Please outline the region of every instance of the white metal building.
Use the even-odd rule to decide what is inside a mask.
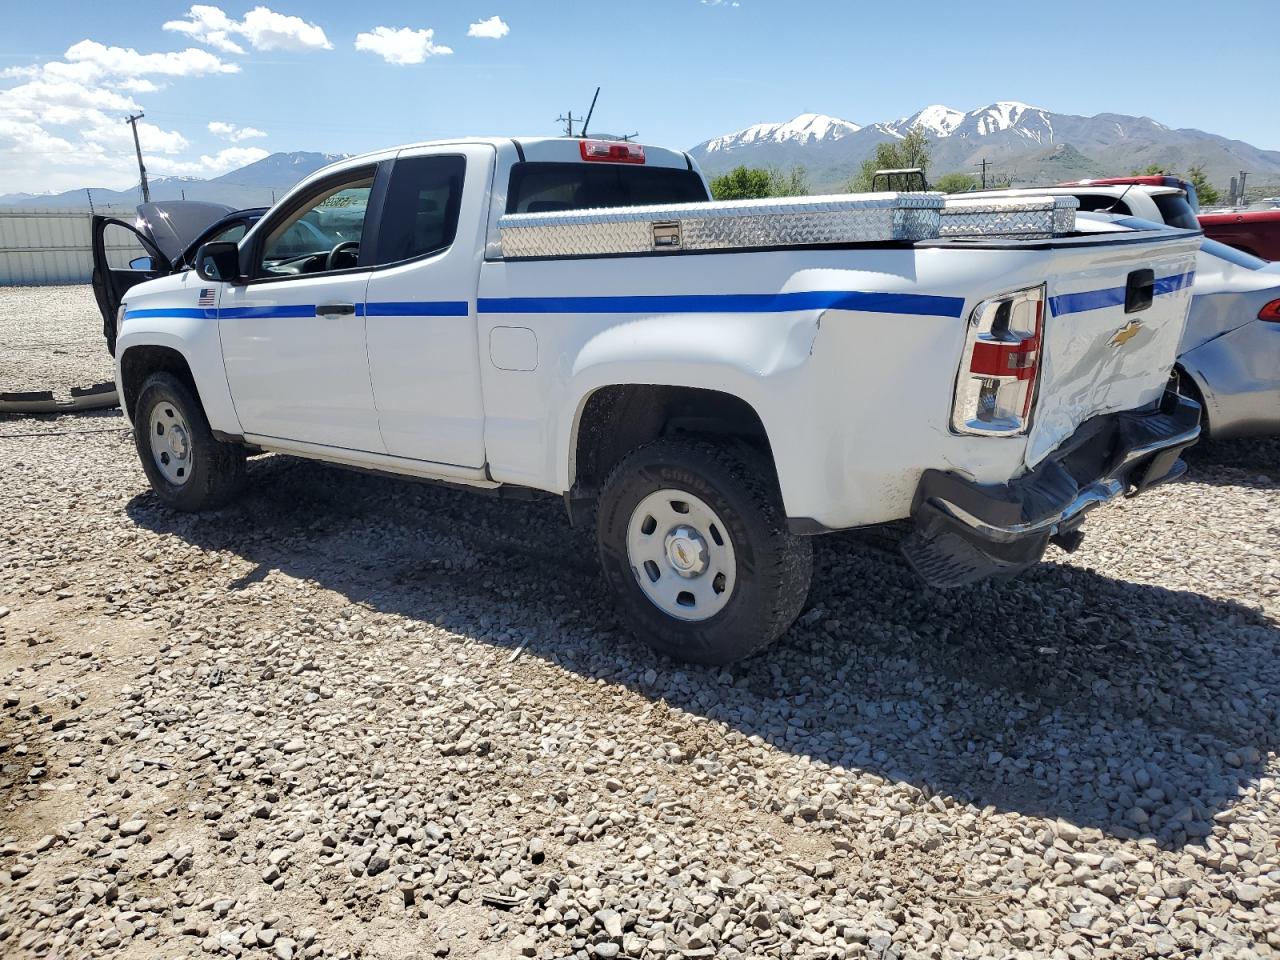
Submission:
[[[88,207],[62,208],[18,207],[0,207],[0,285],[39,285],[88,283],[92,268],[90,219],[92,212]],[[115,265],[122,265],[144,253],[137,244],[125,243],[125,231],[118,228],[107,230],[109,260]],[[96,212],[116,216],[127,222],[133,222],[134,210],[98,208]]]

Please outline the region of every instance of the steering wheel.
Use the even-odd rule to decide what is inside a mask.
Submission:
[[[328,253],[325,260],[325,271],[331,271],[335,269],[338,256],[350,249],[354,249],[358,251],[360,245],[360,241],[344,241],[335,245]]]

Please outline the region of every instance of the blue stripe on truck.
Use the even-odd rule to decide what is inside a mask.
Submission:
[[[1050,307],[1054,315],[1060,315],[1106,308],[1125,304],[1126,287],[1115,287],[1106,289],[1054,296],[1050,298]],[[1159,295],[1171,293],[1191,285],[1194,278],[1194,270],[1184,273],[1156,279],[1154,283],[1154,294]]]
[[[600,296],[483,298],[478,299],[478,311],[482,313],[599,313],[608,314],[631,313],[777,312],[800,310],[831,309],[868,312],[954,317],[963,315],[964,298],[918,294],[851,291],[809,291],[786,293],[759,294]]]
[[[964,314],[965,298],[921,294],[856,291],[806,291],[782,293],[478,298],[478,313],[517,314],[587,313],[606,314],[645,313],[759,313],[804,310],[840,310],[959,318]],[[127,310],[125,319],[155,317],[206,319],[302,318],[315,316],[316,304],[221,308],[154,308]],[[356,305],[356,314],[374,317],[403,316],[469,316],[469,301],[375,301]],[[1050,297],[1050,308],[1055,315],[1101,309],[1125,303],[1124,286]],[[1194,271],[1156,279],[1154,294],[1166,294],[1188,287],[1194,279]]]

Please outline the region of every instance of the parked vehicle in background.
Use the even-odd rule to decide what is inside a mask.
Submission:
[[[1134,216],[1154,223],[1197,231],[1201,229],[1194,210],[1185,190],[1175,185],[1154,185],[1130,183],[1112,184],[1093,182],[1038,188],[1021,188],[966,192],[963,197],[1072,196],[1079,200],[1081,213],[1098,211],[1123,216]]]
[[[1205,239],[1198,254],[1192,304],[1179,350],[1177,369],[1181,391],[1203,404],[1202,426],[1210,436],[1221,438],[1251,435],[1280,435],[1280,263],[1270,263],[1211,239]],[[1083,213],[1076,222],[1081,231],[1150,230],[1152,223],[1135,218]]]
[[[226,205],[200,201],[175,200],[145,203],[138,206],[136,220],[132,223],[111,217],[94,215],[91,222],[93,267],[92,286],[103,320],[108,349],[114,356],[116,336],[116,319],[120,304],[128,290],[139,283],[191,268],[196,250],[205,242],[214,240],[237,241],[265,213],[267,208],[236,209]],[[138,254],[124,267],[112,266],[107,257],[107,230],[124,230],[136,240]]]
[[[1136,185],[1158,187],[1167,187],[1182,190],[1192,210],[1198,214],[1200,210],[1199,198],[1195,186],[1190,181],[1176,176],[1164,174],[1136,175],[1127,177],[1097,178],[1068,181],[1058,185],[1068,187],[1101,185],[1114,186]]]
[[[594,517],[599,561],[634,633],[679,659],[724,664],[775,640],[802,611],[812,576],[811,534],[908,518],[916,525],[903,550],[920,576],[942,588],[1024,570],[1052,543],[1074,550],[1088,510],[1182,475],[1181,452],[1199,437],[1199,406],[1167,388],[1186,317],[1199,234],[1161,229],[1119,236],[1076,234],[1074,204],[1043,197],[980,204],[917,193],[710,202],[705,180],[685,153],[638,144],[570,139],[481,139],[411,145],[344,160],[304,179],[237,243],[207,242],[196,252],[196,268],[130,288],[122,304],[115,373],[144,471],[159,499],[183,511],[215,508],[237,494],[248,449],[272,451],[524,497],[563,496],[572,519]],[[299,250],[297,224],[316,229],[311,245]]]
[[[1271,261],[1280,261],[1280,208],[1206,213],[1199,215],[1199,223],[1207,236],[1256,257]]]

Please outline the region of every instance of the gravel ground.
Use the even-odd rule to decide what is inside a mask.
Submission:
[[[1222,444],[1196,451],[1191,478],[1093,516],[1084,546],[1016,580],[942,594],[919,587],[884,536],[820,537],[813,599],[799,624],[768,651],[729,670],[688,668],[657,658],[627,635],[601,590],[587,538],[569,531],[558,501],[522,504],[347,472],[285,457],[254,458],[245,500],[213,516],[174,515],[149,494],[120,416],[0,420],[0,953],[7,957],[376,957],[547,958],[1268,957],[1280,955],[1280,560],[1280,442]]]
[[[102,318],[90,286],[59,287],[0,287],[0,393],[45,390],[52,390],[59,399],[68,398],[70,388],[88,386],[113,379],[113,365],[105,347]]]

